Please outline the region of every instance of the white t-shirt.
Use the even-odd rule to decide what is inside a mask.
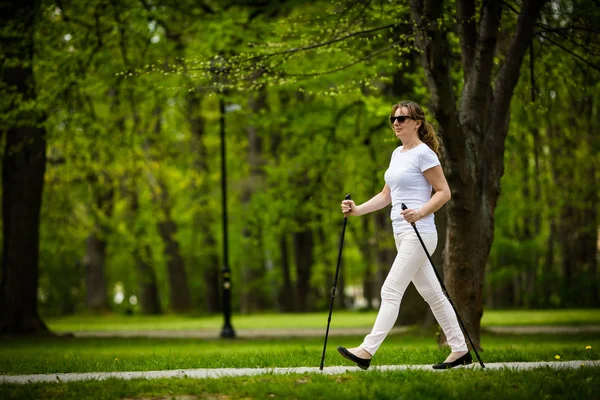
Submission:
[[[409,209],[418,210],[432,197],[432,187],[422,173],[427,170],[441,164],[435,152],[424,142],[417,146],[409,150],[403,152],[403,146],[396,148],[392,154],[390,164],[384,175],[385,182],[391,190],[392,207],[391,216],[393,230],[395,234],[412,231],[412,226],[401,216],[401,203],[405,203]],[[420,233],[436,233],[434,215],[431,214],[416,222],[416,226]]]

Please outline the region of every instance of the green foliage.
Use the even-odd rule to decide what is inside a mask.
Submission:
[[[209,311],[207,294],[215,283],[205,277],[222,267],[220,167],[220,98],[229,108],[224,117],[227,142],[229,251],[235,310],[243,310],[242,293],[262,298],[265,309],[278,310],[284,277],[282,243],[288,243],[292,282],[297,279],[293,248],[293,235],[310,230],[314,240],[309,309],[326,308],[342,220],[338,205],[347,192],[360,204],[383,188],[383,174],[398,143],[386,124],[390,106],[403,97],[428,106],[429,94],[412,33],[409,4],[335,1],[240,4],[233,2],[94,2],[43,2],[43,11],[36,29],[35,73],[39,104],[47,112],[48,164],[42,213],[40,298],[43,314],[62,314],[83,311],[85,240],[92,232],[107,243],[105,271],[111,300],[116,287],[122,287],[126,298],[140,295],[140,283],[149,279],[136,268],[142,259],[156,276],[161,308],[169,310],[171,291],[166,267],[170,256],[157,224],[171,219],[178,231],[174,233],[185,268],[195,310]],[[547,32],[534,42],[536,83],[528,80],[526,62],[513,104],[502,196],[496,212],[496,239],[490,258],[487,289],[490,306],[563,306],[570,292],[560,286],[562,254],[559,245],[547,269],[552,222],[567,203],[589,211],[590,199],[579,204],[576,194],[589,187],[597,199],[599,140],[592,134],[579,141],[582,132],[593,132],[599,113],[595,70],[575,58],[557,57]],[[344,253],[343,278],[346,285],[361,285],[367,271],[388,268],[374,263],[359,244],[380,237],[374,223],[351,220]],[[560,12],[547,12],[544,24],[593,26],[598,14],[559,1]],[[446,4],[448,17],[440,21],[454,49],[458,49],[453,2]],[[593,291],[599,277],[588,264],[573,285]],[[251,160],[249,133],[253,128],[260,144],[256,162]],[[459,99],[463,72],[455,63],[451,72]],[[113,311],[140,310],[140,305],[112,303]],[[513,30],[517,17],[509,13],[503,20],[505,32]],[[377,250],[393,248],[393,242],[380,239]],[[571,153],[559,154],[557,150],[574,142]],[[566,32],[583,44],[582,31]],[[587,306],[595,303],[590,296],[576,305]],[[555,173],[575,165],[570,176]],[[534,149],[539,151],[539,170],[535,170]],[[580,117],[574,118],[570,108],[576,103]],[[262,95],[265,105],[260,109],[253,108]],[[595,180],[584,166],[594,165]],[[504,54],[499,54],[494,69],[501,66]],[[537,220],[540,229],[524,231]],[[532,84],[538,99],[529,101]],[[256,280],[247,280],[248,272],[256,273]],[[541,138],[531,136],[535,127]],[[541,286],[552,288],[548,296]]]
[[[577,304],[592,305],[598,301],[596,294],[600,278],[597,272],[597,259],[599,175],[600,158],[597,150],[600,142],[594,133],[600,111],[597,81],[590,82],[588,77],[599,75],[580,60],[586,50],[592,51],[599,45],[586,30],[569,29],[599,16],[596,9],[583,17],[577,7],[571,9],[569,4],[556,4],[553,15],[547,15],[547,23],[561,23],[565,32],[542,31],[533,43],[533,49],[523,66],[521,83],[511,110],[511,127],[506,145],[505,162],[506,173],[502,181],[502,195],[496,211],[495,242],[490,256],[487,282],[489,306],[554,307]],[[569,38],[568,48],[576,53],[574,58],[565,56],[557,63],[557,41],[566,34]]]

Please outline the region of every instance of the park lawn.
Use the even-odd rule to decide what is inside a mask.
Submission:
[[[223,317],[219,315],[204,316],[184,315],[166,315],[156,316],[111,314],[103,316],[87,315],[78,315],[63,317],[49,317],[44,320],[52,331],[61,332],[108,331],[211,330],[219,332],[223,324]],[[539,326],[562,325],[574,326],[587,325],[600,325],[600,309],[568,309],[566,310],[485,310],[481,323],[483,327],[500,326]],[[324,328],[327,322],[327,311],[317,313],[293,314],[277,314],[273,313],[242,315],[234,315],[232,321],[234,329],[252,330],[257,329],[307,329]],[[373,325],[376,315],[376,311],[361,312],[343,311],[335,310],[332,316],[332,328],[362,327],[367,328]]]
[[[258,368],[319,366],[323,347],[323,337],[309,338],[288,338],[252,340],[242,339],[229,340],[117,338],[95,338],[75,339],[57,338],[5,339],[0,342],[0,374],[17,374],[122,371],[140,371],[209,368]],[[505,334],[484,334],[481,339],[484,350],[481,354],[485,362],[538,361],[554,361],[557,355],[562,361],[573,360],[600,360],[600,337],[594,333],[578,334],[509,335]],[[372,365],[427,364],[443,361],[449,350],[438,348],[433,330],[413,331],[406,333],[389,335],[377,355]],[[361,343],[362,337],[338,337],[331,335],[328,342],[325,366],[354,365],[338,355],[335,348],[339,345],[353,347]]]
[[[24,385],[0,385],[0,394],[3,399],[158,399],[336,399],[499,399],[597,399],[600,392],[600,367],[583,367],[573,370],[556,370],[545,368],[525,371],[503,370],[459,369],[440,372],[420,371],[365,371],[335,375],[307,374],[273,375],[212,379],[198,379],[182,378],[150,380],[140,379],[130,381],[113,379],[109,380],[65,383],[40,383]]]

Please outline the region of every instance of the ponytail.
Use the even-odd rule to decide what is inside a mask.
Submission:
[[[422,121],[422,123],[418,130],[419,138],[433,150],[441,160],[440,147],[440,141],[435,132],[431,124],[426,121]]]

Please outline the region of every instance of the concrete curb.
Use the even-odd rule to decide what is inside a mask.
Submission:
[[[505,326],[483,327],[482,330],[494,333],[511,334],[563,334],[594,333],[600,333],[600,326],[596,325],[583,325],[581,326]]]
[[[83,373],[16,375],[0,375],[0,383],[24,384],[44,382],[52,382],[57,383],[96,380],[104,380],[112,378],[127,380],[136,379],[185,378],[203,379],[212,378],[252,376],[261,375],[312,374],[316,373],[330,375],[343,374],[349,372],[359,372],[363,373],[405,370],[422,370],[434,372],[447,372],[443,370],[433,370],[430,365],[390,365],[386,366],[375,366],[365,372],[356,367],[337,366],[325,367],[321,372],[318,367],[268,368],[246,368],[202,369],[123,372],[105,372]],[[503,369],[516,370],[529,370],[539,368],[566,369],[574,369],[582,367],[600,367],[600,360],[586,361],[542,362],[526,362],[492,363],[486,364],[486,370],[499,370]],[[466,369],[481,370],[479,364],[475,362],[471,365],[458,368]]]

